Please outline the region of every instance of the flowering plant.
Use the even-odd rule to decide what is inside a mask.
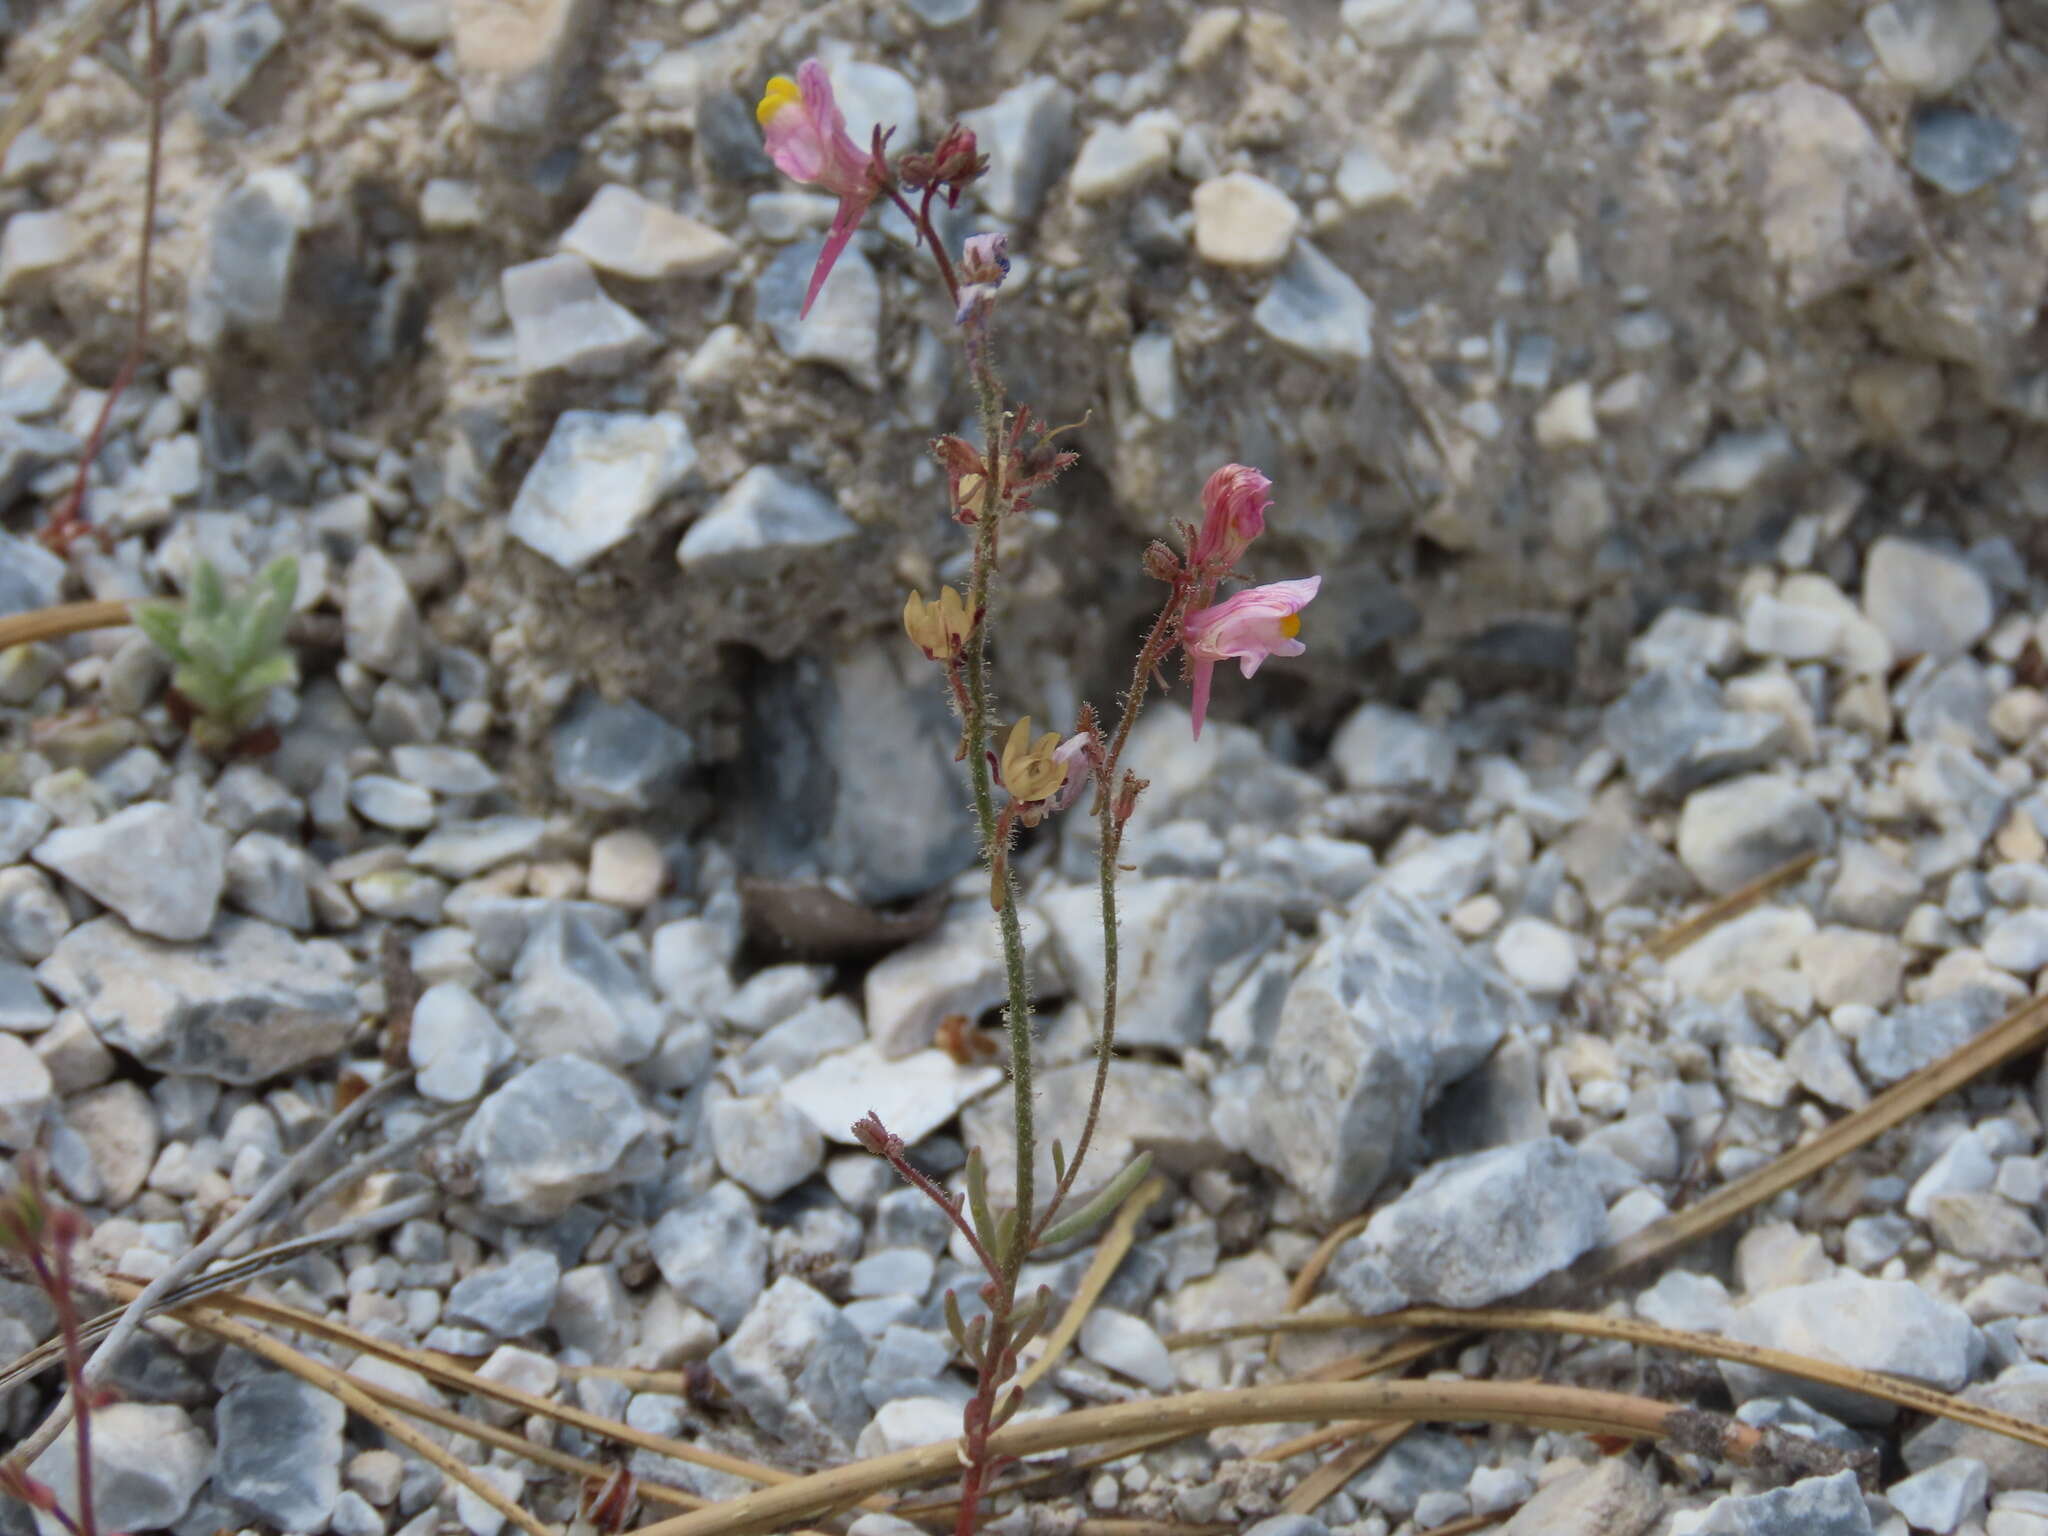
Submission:
[[[1009,261],[1006,233],[971,236],[955,261],[931,221],[932,204],[942,193],[950,206],[987,165],[971,133],[956,124],[930,153],[885,157],[890,131],[877,126],[865,151],[850,138],[823,65],[812,59],[769,82],[757,112],[769,156],[785,174],[837,196],[839,206],[809,282],[806,312],[871,205],[886,198],[910,220],[950,299],[979,413],[980,445],[950,434],[931,444],[946,477],[951,516],[973,534],[968,590],[944,587],[935,601],[910,592],[901,617],[911,643],[942,668],[963,728],[957,756],[966,764],[1007,974],[1006,1022],[1016,1141],[1016,1186],[1008,1208],[991,1200],[980,1150],[970,1150],[962,1193],[948,1193],[907,1160],[903,1143],[872,1113],[852,1127],[859,1142],[941,1206],[987,1273],[979,1294],[986,1310],[969,1322],[949,1291],[947,1316],[956,1344],[977,1375],[978,1389],[963,1412],[963,1481],[956,1536],[971,1536],[1001,1462],[989,1438],[1020,1407],[1019,1353],[1048,1315],[1050,1295],[1018,1298],[1019,1271],[1035,1249],[1082,1235],[1124,1201],[1149,1171],[1143,1154],[1076,1209],[1066,1209],[1097,1126],[1115,1041],[1117,977],[1116,875],[1124,831],[1146,782],[1120,765],[1129,736],[1163,662],[1178,648],[1193,686],[1193,728],[1199,737],[1216,662],[1235,659],[1248,679],[1268,657],[1301,655],[1300,614],[1319,589],[1319,576],[1250,588],[1218,601],[1217,594],[1266,525],[1271,481],[1249,465],[1225,464],[1203,486],[1203,522],[1180,525],[1182,553],[1156,542],[1144,554],[1144,568],[1169,590],[1138,651],[1120,716],[1106,732],[1094,708],[1083,705],[1071,733],[1033,732],[1029,715],[1014,721],[998,750],[988,659],[989,594],[1000,573],[1001,533],[1076,457],[1029,407],[1011,404],[994,366],[993,321]],[[1018,831],[1072,808],[1091,787],[1098,842],[1106,975],[1090,1105],[1071,1160],[1058,1141],[1050,1148],[1055,1187],[1041,1204],[1036,1190],[1031,1007],[1010,851]]]

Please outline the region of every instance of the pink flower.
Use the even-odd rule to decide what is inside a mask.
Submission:
[[[814,58],[800,64],[795,81],[786,76],[772,77],[756,110],[767,153],[775,165],[794,180],[819,187],[839,197],[839,207],[811,277],[802,312],[806,315],[831,269],[882,188],[887,174],[873,151],[860,148],[850,138],[823,65]]]
[[[1210,584],[1228,572],[1262,530],[1271,499],[1267,494],[1272,481],[1250,465],[1230,463],[1214,471],[1201,491],[1206,519],[1188,548],[1188,565]]]
[[[1192,673],[1192,712],[1194,736],[1198,739],[1208,704],[1214,665],[1220,661],[1237,658],[1243,676],[1250,679],[1268,656],[1295,656],[1305,653],[1306,646],[1296,638],[1300,629],[1299,612],[1318,594],[1320,575],[1250,588],[1212,606],[1193,612],[1183,621],[1182,638]]]

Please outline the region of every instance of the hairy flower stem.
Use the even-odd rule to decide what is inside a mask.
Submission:
[[[1119,981],[1119,923],[1116,895],[1118,864],[1127,815],[1119,815],[1117,775],[1122,753],[1143,706],[1152,675],[1175,644],[1180,620],[1187,608],[1189,595],[1184,583],[1177,582],[1138,652],[1130,689],[1123,699],[1119,721],[1100,766],[1095,807],[1099,841],[1099,883],[1104,949],[1104,990],[1090,1102],[1074,1152],[1033,1233],[1034,1240],[1052,1222],[1074,1183],[1088,1151],[1099,1120],[1112,1059],[1117,1021],[1117,996]]]

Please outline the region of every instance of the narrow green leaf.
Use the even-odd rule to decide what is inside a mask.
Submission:
[[[1019,1237],[1018,1212],[1013,1208],[1004,1210],[996,1222],[995,1235],[996,1241],[990,1248],[999,1265],[1008,1266],[1012,1250]]]
[[[220,613],[225,603],[225,596],[218,572],[211,561],[201,557],[193,563],[187,610],[203,620],[210,620]]]
[[[1153,1155],[1148,1151],[1140,1154],[1098,1194],[1082,1208],[1063,1217],[1044,1233],[1042,1243],[1049,1244],[1066,1241],[1083,1233],[1112,1214],[1139,1184],[1150,1170]]]
[[[172,602],[156,601],[137,606],[133,611],[134,622],[156,646],[174,661],[183,659],[185,651],[181,633],[184,615],[180,606]]]
[[[1065,1178],[1065,1157],[1062,1141],[1056,1137],[1052,1142],[1051,1156],[1055,1185]]]
[[[295,602],[298,588],[298,566],[295,556],[283,555],[271,561],[260,574],[258,580],[274,597],[277,604],[288,616]]]
[[[978,1239],[992,1254],[996,1252],[997,1229],[988,1198],[986,1165],[980,1150],[977,1146],[969,1151],[965,1171],[965,1178],[972,1220]]]
[[[966,1346],[966,1329],[955,1291],[950,1288],[944,1294],[943,1303],[945,1318],[949,1332],[955,1343],[964,1353]]]

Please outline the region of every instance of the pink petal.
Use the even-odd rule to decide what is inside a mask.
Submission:
[[[1198,660],[1193,663],[1191,671],[1192,695],[1192,722],[1194,739],[1199,739],[1209,701],[1213,677],[1214,663],[1206,660]]]
[[[866,208],[842,201],[814,268],[800,314],[800,318],[807,315],[832,268],[858,228]]]

